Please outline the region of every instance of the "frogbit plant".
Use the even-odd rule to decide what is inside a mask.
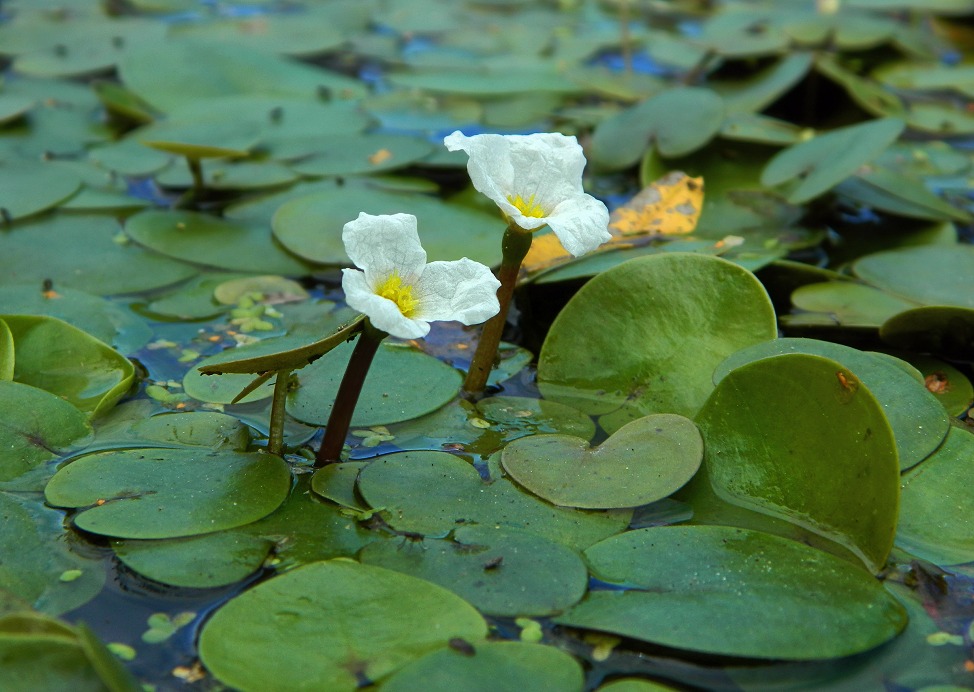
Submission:
[[[382,340],[390,334],[403,339],[423,338],[430,332],[430,321],[455,320],[467,325],[478,324],[497,314],[500,308],[497,293],[500,283],[486,266],[466,258],[454,261],[426,262],[427,255],[419,240],[416,217],[408,214],[381,215],[377,216],[361,213],[357,219],[345,224],[342,235],[347,255],[359,269],[343,269],[342,286],[349,306],[364,313],[366,319],[339,389],[316,460],[316,466],[339,460],[355,406],[369,367]]]
[[[498,295],[500,311],[485,324],[463,386],[465,392],[476,397],[483,391],[494,363],[521,264],[531,245],[533,232],[548,226],[568,252],[577,257],[592,251],[612,237],[608,231],[609,214],[605,204],[583,191],[582,173],[587,161],[575,137],[554,133],[540,133],[528,135],[507,135],[485,134],[468,137],[457,131],[443,139],[449,151],[463,150],[469,155],[468,172],[475,188],[497,204],[508,224],[503,241],[503,258],[498,274],[501,286]]]

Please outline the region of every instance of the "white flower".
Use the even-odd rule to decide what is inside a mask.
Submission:
[[[556,133],[543,133],[527,135],[507,135],[485,134],[468,137],[457,131],[443,139],[449,151],[463,150],[469,155],[468,172],[475,188],[495,202],[511,223],[526,231],[533,231],[548,225],[566,250],[577,257],[593,250],[612,237],[608,231],[609,213],[602,202],[584,192],[582,184],[582,173],[586,163],[582,149],[575,138]]]
[[[342,235],[347,254],[354,264],[362,270],[344,269],[342,283],[348,305],[365,314],[376,328],[397,337],[406,339],[425,337],[430,330],[429,321],[456,320],[468,325],[481,323],[500,311],[496,293],[500,284],[487,266],[468,259],[426,263],[426,253],[419,241],[416,216],[405,214],[375,216],[360,212],[358,219],[345,224]]]

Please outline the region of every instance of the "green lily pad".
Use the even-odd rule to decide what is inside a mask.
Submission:
[[[888,319],[880,328],[880,336],[885,343],[897,348],[935,353],[947,357],[968,358],[974,345],[974,309],[965,307],[949,307],[929,306],[904,311]]]
[[[0,449],[5,450],[0,457],[0,488],[39,491],[52,471],[47,471],[47,462],[82,448],[91,440],[92,431],[85,414],[59,397],[37,388],[11,381],[0,381],[0,414],[4,422],[0,429]]]
[[[345,40],[342,27],[336,26],[337,12],[326,5],[314,8],[308,7],[299,12],[279,13],[262,13],[258,15],[237,17],[201,22],[183,22],[178,24],[178,35],[213,42],[230,43],[257,51],[295,55],[311,55],[338,48]],[[346,4],[342,8],[353,9]]]
[[[243,274],[230,274],[222,272],[208,272],[199,275],[172,290],[163,292],[146,305],[146,311],[155,316],[167,317],[183,321],[189,321],[214,317],[231,309],[227,306],[219,304],[214,298],[214,292],[217,287],[231,278],[247,276]]]
[[[917,379],[897,365],[877,356],[838,344],[811,339],[783,338],[738,351],[718,367],[714,374],[714,382],[719,382],[737,367],[760,359],[788,353],[804,353],[825,357],[839,362],[853,373],[855,379],[861,382],[878,401],[894,433],[901,471],[911,468],[935,450],[941,443],[949,428],[948,416],[940,403]],[[832,379],[838,379],[838,375],[833,372]]]
[[[257,129],[248,123],[232,122],[194,122],[160,121],[141,128],[132,135],[139,142],[150,148],[166,153],[195,159],[216,158],[237,158],[247,156],[259,141],[260,137]]]
[[[82,509],[74,518],[75,525],[86,531],[119,538],[171,538],[197,535],[241,526],[268,515],[284,501],[290,488],[291,476],[287,466],[277,455],[194,449],[136,449],[126,451],[104,452],[83,457],[62,468],[47,485],[44,497],[54,506]]]
[[[14,340],[12,332],[6,322],[0,319],[0,382],[13,380],[15,369],[15,363]]]
[[[272,541],[233,531],[224,531],[205,535],[163,540],[112,540],[112,546],[116,554],[125,565],[146,577],[159,582],[175,586],[195,588],[213,588],[237,582],[259,569],[267,558],[273,545]]]
[[[705,441],[705,465],[714,491],[725,501],[797,524],[838,543],[855,552],[874,572],[882,568],[893,545],[899,498],[899,468],[894,437],[880,403],[853,372],[834,360],[804,353],[788,353],[760,359],[732,370],[723,377],[696,419]]]
[[[126,239],[115,217],[99,215],[57,215],[22,224],[2,234],[4,250],[0,255],[0,284],[32,284],[39,288],[46,279],[53,281],[55,291],[65,286],[98,295],[108,295],[143,291],[170,285],[186,279],[197,272],[192,266],[152,253]],[[58,252],[51,252],[52,247],[58,248]]]
[[[922,305],[951,306],[974,308],[974,246],[960,244],[911,247],[875,253],[858,259],[853,266],[853,270],[862,280],[885,291]]]
[[[291,165],[292,169],[304,176],[335,176],[372,173],[400,168],[423,158],[433,151],[433,146],[423,138],[388,134],[338,134],[334,135],[317,135],[316,153]]]
[[[743,347],[773,339],[778,334],[773,309],[764,289],[751,273],[721,258],[685,253],[672,253],[647,256],[617,266],[591,280],[570,300],[552,325],[539,356],[538,383],[544,397],[571,405],[590,414],[612,414],[599,422],[611,433],[628,421],[654,412],[693,416],[714,388],[709,375],[722,359]],[[594,314],[599,316],[599,329],[592,329]]]
[[[129,389],[135,380],[135,370],[131,362],[97,339],[59,319],[41,316],[5,315],[0,317],[10,329],[13,338],[15,358],[14,380],[54,393],[92,417],[107,412]]]
[[[568,654],[554,647],[522,642],[492,641],[472,645],[473,653],[444,648],[403,667],[382,684],[383,692],[454,692],[459,689],[468,692],[492,692],[496,690],[557,690],[561,692],[581,692],[584,688],[584,678],[582,669],[578,662]]]
[[[755,71],[748,71],[743,79],[733,80],[715,80],[713,88],[722,96],[727,114],[758,113],[776,101],[792,88],[807,74],[813,63],[813,53],[797,51],[785,56],[768,67]]]
[[[342,559],[305,565],[263,583],[226,603],[206,624],[200,637],[199,652],[204,665],[223,683],[244,690],[288,688],[314,688],[353,691],[359,686],[360,677],[378,681],[415,659],[446,646],[452,637],[478,643],[487,635],[487,625],[474,608],[444,588],[407,575]],[[294,641],[315,642],[316,656],[308,657],[302,647],[294,647]]]
[[[974,469],[970,463],[974,450],[974,434],[961,428],[952,427],[943,445],[928,459],[903,477],[900,518],[896,539],[897,546],[923,559],[942,565],[951,565],[974,561]]]
[[[250,191],[287,185],[297,180],[299,175],[282,164],[271,161],[247,161],[239,162],[229,159],[216,162],[204,162],[201,166],[204,185],[207,189],[225,191]],[[156,182],[164,187],[177,188],[191,188],[194,183],[189,167],[176,165],[168,168],[156,176]]]
[[[52,293],[44,291],[42,285],[10,285],[0,287],[0,302],[9,313],[17,314],[43,315],[60,319],[86,332],[97,339],[112,346],[122,354],[132,353],[146,344],[152,337],[151,330],[143,319],[117,303],[78,290],[60,287]]]
[[[867,651],[895,637],[908,623],[904,609],[872,576],[845,561],[796,542],[754,531],[724,527],[680,526],[634,530],[592,546],[585,555],[595,578],[632,587],[627,591],[597,591],[555,621],[563,625],[605,631],[670,647],[719,655],[762,659],[825,660]]]
[[[870,286],[846,281],[830,281],[819,283],[813,283],[798,287],[791,295],[792,304],[798,309],[812,312],[825,314],[838,325],[849,327],[866,327],[877,328],[892,316],[916,306],[912,301],[907,301]]]
[[[625,168],[640,162],[648,142],[663,156],[673,157],[686,155],[702,147],[716,135],[724,119],[724,105],[722,99],[712,90],[696,87],[679,87],[665,90],[660,94],[603,121],[596,127],[592,140],[591,160],[598,167],[613,170]]]
[[[559,613],[581,600],[587,588],[588,571],[578,554],[562,545],[528,532],[484,526],[462,526],[453,533],[452,540],[425,540],[420,544],[404,543],[404,539],[377,541],[365,547],[358,556],[361,561],[412,575],[440,585],[456,593],[485,614],[505,617],[550,615]]]
[[[11,690],[50,690],[69,689],[81,692],[101,692],[108,689],[89,659],[74,630],[55,620],[51,620],[35,614],[18,613],[0,619],[0,687]],[[128,692],[129,688],[116,688]]]
[[[51,163],[24,161],[8,162],[0,166],[0,208],[8,221],[29,216],[56,206],[70,197],[79,189],[81,182],[77,175],[69,169]]]
[[[449,445],[454,449],[462,448],[485,457],[500,449],[509,441],[531,435],[547,433],[556,433],[589,440],[595,435],[596,429],[591,417],[573,408],[560,403],[527,397],[498,396],[485,398],[474,404],[462,399],[455,400],[427,415],[392,426],[390,432],[394,437],[394,443],[401,449],[429,449],[438,445]]]
[[[764,170],[761,177],[762,185],[775,186],[791,181],[798,182],[787,194],[788,201],[793,204],[804,203],[824,193],[855,172],[861,166],[872,161],[901,134],[904,128],[904,121],[894,118],[886,118],[837,129],[792,146],[773,157]]]
[[[568,435],[534,435],[513,441],[504,448],[502,455],[504,470],[522,486],[556,505],[586,508],[634,507],[659,500],[678,490],[694,475],[703,459],[703,441],[693,421],[673,414],[656,414],[637,419],[621,427],[597,447],[590,449],[586,440]]]
[[[364,427],[394,423],[418,417],[444,405],[457,395],[462,377],[458,371],[433,357],[412,348],[387,344],[382,344],[379,349],[364,382],[351,424]],[[311,424],[323,425],[327,423],[339,386],[354,347],[354,343],[343,343],[296,374],[300,385],[288,395],[287,412],[299,420]]]
[[[899,355],[917,369],[923,377],[926,388],[937,398],[951,416],[960,416],[969,408],[974,400],[974,386],[965,374],[948,363],[930,356],[909,353]]]
[[[36,100],[28,96],[22,95],[4,93],[0,93],[0,125],[5,125],[22,117],[32,109],[36,104]]]
[[[23,495],[0,492],[0,549],[5,556],[16,556],[16,559],[6,559],[0,566],[0,581],[4,589],[37,610],[52,615],[59,615],[79,607],[94,598],[102,589],[105,578],[105,570],[100,557],[94,556],[85,557],[70,550],[70,542],[51,538],[63,534],[63,513],[44,506],[41,501]],[[72,570],[80,572],[79,578],[69,581],[62,580],[61,575]],[[0,672],[6,669],[0,665]]]
[[[944,220],[967,221],[971,219],[970,214],[949,203],[928,189],[922,180],[913,176],[895,172],[884,167],[876,166],[861,171],[838,186],[836,191],[858,203],[868,207],[904,217],[928,220]]]
[[[289,250],[299,256],[316,263],[350,265],[341,237],[343,225],[363,211],[374,215],[400,213],[416,215],[421,240],[431,260],[451,260],[464,256],[491,266],[500,262],[500,237],[503,231],[503,222],[496,215],[424,195],[406,194],[360,187],[331,189],[285,202],[274,215],[272,223],[275,237]]]
[[[479,525],[526,530],[574,549],[580,549],[624,529],[631,515],[630,511],[588,512],[551,506],[520,491],[507,479],[500,477],[485,481],[470,463],[445,452],[428,451],[396,453],[378,458],[359,473],[358,490],[370,507],[383,509],[383,516],[394,529],[427,535],[441,536],[461,525]]]
[[[101,167],[122,175],[142,176],[152,174],[165,168],[173,162],[173,158],[165,153],[145,146],[134,138],[128,138],[121,141],[92,149],[89,153],[89,159]]]
[[[159,412],[153,402],[145,399],[137,399],[122,404],[97,421],[94,441],[86,448],[88,452],[138,447],[155,447],[168,448],[195,447],[210,450],[223,450],[246,451],[250,441],[249,428],[235,417],[213,411]]]
[[[366,530],[356,520],[355,516],[346,516],[340,507],[321,501],[310,490],[311,484],[309,475],[299,475],[289,496],[277,510],[260,520],[239,528],[235,531],[275,542],[273,564],[279,570],[286,570],[298,565],[336,557],[352,557],[365,546],[381,536],[375,532]]]
[[[117,65],[123,84],[154,107],[166,112],[207,98],[258,93],[265,95],[313,98],[320,94],[346,99],[362,96],[365,92],[364,86],[356,80],[321,69],[228,43],[216,43],[184,39],[149,45],[126,53]],[[207,70],[200,70],[200,65],[207,65]]]
[[[169,257],[229,270],[299,276],[307,273],[307,266],[275,244],[266,227],[244,222],[233,222],[197,212],[149,210],[131,217],[126,224],[126,233],[139,243]]]
[[[667,692],[677,689],[672,687],[648,680],[633,678],[625,678],[612,681],[597,688],[597,692]]]

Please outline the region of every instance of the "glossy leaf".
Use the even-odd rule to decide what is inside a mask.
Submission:
[[[759,359],[728,371],[695,419],[705,440],[705,463],[710,482],[719,497],[725,501],[796,524],[835,541],[856,553],[874,571],[882,570],[893,543],[899,502],[899,468],[894,437],[880,403],[854,373],[834,360],[804,353],[791,353]]]
[[[341,559],[309,564],[265,582],[228,602],[207,622],[200,639],[200,658],[221,682],[242,690],[319,687],[331,690],[356,690],[359,675],[377,681],[419,657],[446,646],[452,637],[479,643],[487,634],[487,625],[473,607],[443,588],[400,573]],[[309,658],[301,647],[294,647],[294,641],[315,642],[317,655]]]
[[[637,419],[621,427],[597,447],[589,448],[586,440],[567,435],[535,435],[514,440],[503,449],[502,460],[505,471],[521,485],[555,505],[588,508],[633,507],[650,503],[670,495],[691,479],[703,459],[703,441],[693,421],[671,414],[656,414]]]
[[[358,490],[371,507],[382,509],[387,522],[398,530],[441,536],[461,525],[483,525],[526,530],[575,549],[583,548],[623,529],[632,513],[627,511],[594,512],[557,508],[535,499],[519,490],[509,481],[499,476],[486,482],[470,463],[444,452],[428,451],[398,453],[380,457],[359,473]]]
[[[85,531],[121,538],[171,538],[197,535],[244,525],[268,515],[284,501],[290,488],[291,476],[286,464],[275,455],[227,451],[213,452],[197,449],[142,449],[87,455],[62,468],[45,488],[46,501],[55,506],[82,509],[74,518],[74,523]]]
[[[866,651],[894,638],[906,625],[906,611],[873,577],[849,563],[799,543],[754,531],[722,527],[689,526],[642,529],[611,538],[586,550],[586,558],[596,578],[634,588],[627,591],[597,591],[556,621],[564,625],[610,632],[674,648],[727,656],[767,659],[824,660]]]
[[[836,360],[852,372],[856,380],[862,383],[879,402],[896,438],[897,453],[901,470],[909,469],[925,458],[939,446],[949,427],[948,417],[942,406],[920,382],[896,364],[872,354],[838,344],[811,339],[783,338],[738,351],[718,367],[713,378],[718,382],[734,369],[746,363],[784,353],[806,353]]]
[[[600,423],[611,432],[626,422],[651,413],[674,413],[692,417],[713,389],[710,374],[721,360],[740,348],[773,339],[777,331],[773,310],[767,295],[752,274],[720,258],[683,253],[647,256],[615,267],[591,280],[572,298],[553,323],[539,356],[538,381],[544,397],[567,403],[591,414],[605,414]],[[592,329],[592,315],[599,315],[599,329]]]

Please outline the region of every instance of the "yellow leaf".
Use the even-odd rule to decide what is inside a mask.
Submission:
[[[638,236],[681,235],[692,232],[696,226],[703,203],[703,177],[691,178],[682,172],[673,171],[639,192],[628,202],[614,211],[610,217],[609,230],[613,237],[596,251],[624,248],[633,245]],[[521,279],[547,269],[567,263],[573,258],[562,246],[553,232],[535,237],[522,265]]]
[[[683,172],[673,171],[642,190],[627,203],[613,211],[608,229],[615,234],[626,236],[651,234],[670,235],[683,235],[693,231],[699,218],[703,201],[703,178],[690,178]]]

